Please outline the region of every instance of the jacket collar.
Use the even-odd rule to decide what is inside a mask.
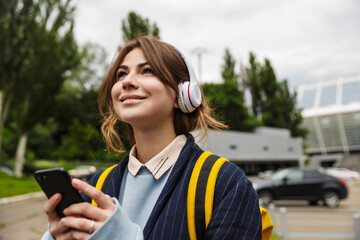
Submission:
[[[164,209],[174,190],[184,173],[185,167],[189,168],[190,164],[186,164],[190,161],[189,157],[192,152],[194,147],[200,148],[196,145],[193,137],[191,134],[187,134],[187,141],[182,150],[178,159],[175,164],[165,185],[151,213],[143,232],[145,240],[149,236],[161,213]],[[193,157],[197,157],[194,154]]]
[[[119,197],[120,188],[121,184],[122,177],[124,173],[124,171],[127,166],[129,159],[129,154],[127,154],[120,162],[115,168],[114,171],[113,175],[111,177],[111,181],[109,181],[109,185],[107,187],[105,191],[105,193],[118,199]]]
[[[196,147],[200,151],[202,150],[195,144],[195,140],[191,134],[187,134],[187,141],[182,149],[179,157],[172,169],[169,177],[152,211],[143,231],[145,239],[149,236],[161,213],[164,209],[166,204],[170,198],[176,186],[179,182],[184,173],[185,169],[189,171],[188,167],[192,169],[196,159],[192,158],[197,158],[199,154],[192,154],[191,159],[189,159],[190,155]],[[118,199],[120,190],[121,182],[124,171],[127,166],[129,159],[129,155],[126,155],[115,168],[115,169],[105,193]],[[186,164],[190,162],[193,162],[193,164]]]

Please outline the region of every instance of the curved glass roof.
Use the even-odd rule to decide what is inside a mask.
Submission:
[[[326,114],[340,112],[347,112],[347,109],[351,111],[355,110],[352,108],[360,109],[360,76],[356,77],[344,78],[338,79],[333,81],[321,82],[314,84],[307,85],[303,85],[297,88],[298,96],[298,101],[299,107],[303,109],[303,113],[305,116],[309,114],[312,115],[321,115],[323,111],[325,115]]]

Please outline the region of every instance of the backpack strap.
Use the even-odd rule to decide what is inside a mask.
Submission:
[[[95,188],[103,192],[105,192],[106,189],[110,179],[114,171],[114,168],[118,165],[116,164],[112,166],[103,171],[103,173],[102,173],[97,181]],[[96,200],[92,199],[92,205],[93,205],[97,207],[99,205],[94,201]]]
[[[187,203],[187,210],[188,228],[190,240],[200,240],[204,239],[205,231],[210,221],[212,215],[214,194],[217,176],[222,165],[229,160],[224,158],[221,158],[207,151],[199,157],[193,169],[188,188]],[[262,222],[262,240],[269,240],[271,237],[274,225],[268,212],[265,208],[260,207],[260,210]]]
[[[189,235],[191,240],[204,239],[205,230],[208,225],[211,218],[213,207],[213,202],[216,180],[219,171],[222,165],[228,160],[217,156],[207,151],[201,154],[196,163],[193,170],[189,183],[187,199],[187,211],[188,225]]]

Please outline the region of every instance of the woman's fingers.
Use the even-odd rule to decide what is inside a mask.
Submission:
[[[73,239],[81,240],[85,240],[86,239],[90,236],[90,234],[85,232],[80,231],[72,230],[72,234],[71,235]]]
[[[77,189],[89,197],[95,200],[95,201],[99,206],[100,208],[109,209],[113,210],[115,208],[115,204],[114,203],[108,195],[106,195],[99,190],[92,186],[78,179],[73,179],[72,181],[72,185]]]
[[[65,232],[60,235],[59,234],[56,238],[56,240],[75,240],[73,239],[79,240],[83,240],[87,239],[90,235],[89,233],[84,232],[73,229],[72,229],[69,231]]]
[[[51,235],[54,236],[55,236],[62,233],[67,230],[67,227],[66,227],[61,224],[59,224],[60,219],[55,209],[56,209],[56,207],[59,203],[61,201],[62,197],[60,193],[56,193],[46,202],[44,206],[44,210],[48,217],[48,221],[50,225],[50,229],[49,230]]]
[[[71,228],[88,234],[92,234],[99,226],[99,223],[93,220],[84,218],[80,218],[69,216],[61,219],[60,222],[62,225],[68,228]]]
[[[106,217],[102,215],[104,214],[101,212],[105,210],[103,210],[90,204],[91,203],[84,202],[82,203],[73,204],[64,210],[64,214],[67,216],[75,216],[80,217],[78,216],[89,218],[89,219],[106,220]]]
[[[56,209],[56,207],[59,203],[61,201],[62,197],[60,193],[56,193],[46,202],[44,206],[44,210],[48,217],[49,222],[54,221],[60,220],[59,219],[59,217],[55,209]]]

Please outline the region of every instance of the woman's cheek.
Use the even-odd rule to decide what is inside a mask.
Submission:
[[[121,93],[122,87],[121,88],[121,83],[118,82],[114,84],[111,90],[111,95],[113,102],[118,101],[119,98]]]

